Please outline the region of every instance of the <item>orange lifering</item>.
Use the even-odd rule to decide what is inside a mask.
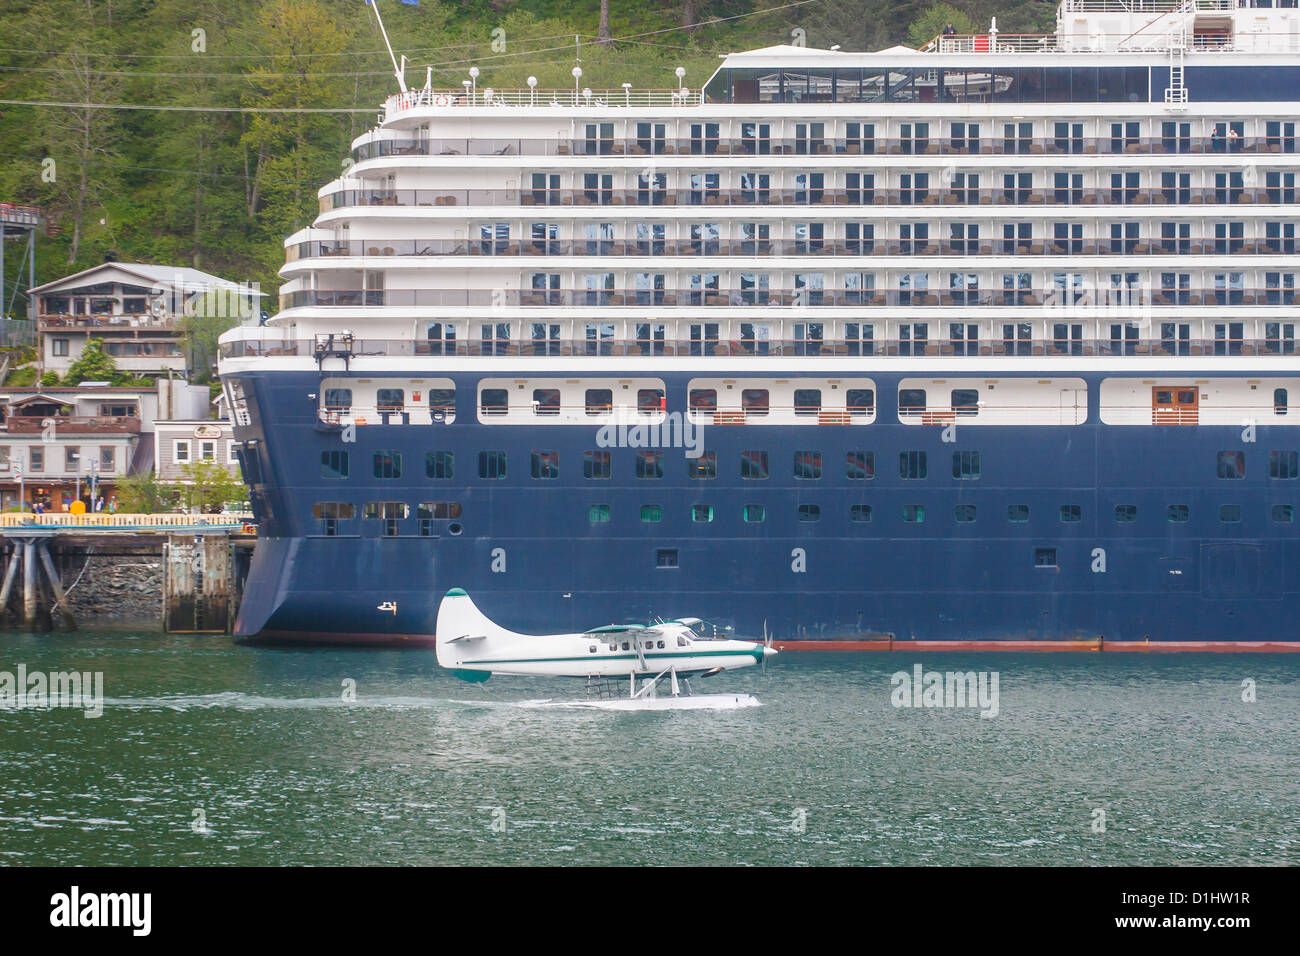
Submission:
[[[443,95],[438,95],[435,101],[436,105],[441,106],[446,106],[450,104],[449,96]]]

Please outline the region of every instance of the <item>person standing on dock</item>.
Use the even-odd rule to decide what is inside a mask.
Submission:
[[[94,506],[94,512],[99,513],[103,511],[105,503],[105,498],[101,495],[95,499]]]
[[[108,502],[108,509],[110,514],[116,513],[118,507],[118,503],[116,495],[113,495]]]

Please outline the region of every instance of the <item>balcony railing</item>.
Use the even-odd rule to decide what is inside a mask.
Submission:
[[[1,424],[10,434],[26,434],[43,432],[52,418],[55,435],[66,433],[83,434],[139,434],[141,430],[141,419],[137,417],[119,416],[37,416],[11,415]]]
[[[354,148],[351,155],[356,162],[388,156],[576,156],[609,158],[611,162],[631,156],[643,164],[647,155],[743,156],[850,155],[976,156],[993,155],[1197,154],[1214,153],[1271,154],[1296,152],[1295,136],[1172,135],[1168,136],[999,136],[999,120],[987,119],[979,135],[945,136],[921,135],[901,138],[861,137],[746,138],[706,137],[667,138],[619,137],[527,139],[520,138],[430,139],[377,139]]]
[[[1296,356],[1295,339],[1273,338],[1176,339],[1172,338],[1016,338],[973,340],[953,340],[937,338],[885,339],[726,339],[705,337],[697,339],[660,339],[632,338],[454,342],[377,339],[360,339],[353,341],[353,356],[498,356],[704,356],[1032,356]],[[314,355],[314,340],[262,337],[227,341],[221,345],[222,359]]]
[[[1150,239],[1094,239],[1068,238],[1033,241],[991,238],[890,240],[858,239],[768,240],[499,240],[389,240],[309,241],[290,247],[289,262],[315,258],[360,257],[427,257],[458,256],[515,258],[520,257],[695,257],[784,258],[802,256],[837,257],[992,256],[1180,256],[1200,255],[1265,256],[1292,255],[1298,251],[1296,238],[1265,239],[1182,237]]]
[[[521,308],[590,307],[637,308],[667,306],[725,307],[945,307],[964,306],[1117,310],[1156,307],[1209,306],[1295,306],[1295,289],[1230,287],[1171,289],[1142,291],[1141,287],[1075,291],[1046,287],[1024,287],[1016,289],[927,288],[910,290],[724,289],[642,289],[630,288],[593,290],[467,289],[308,290],[282,294],[281,309],[312,307],[464,307]]]
[[[1296,187],[1107,187],[1095,188],[1046,186],[969,188],[939,185],[908,188],[787,188],[613,189],[433,189],[343,190],[319,197],[321,213],[344,208],[380,206],[410,207],[479,206],[508,207],[633,206],[641,208],[658,206],[743,207],[778,206],[940,206],[956,208],[986,206],[1127,206],[1295,204],[1297,195]]]
[[[672,107],[695,106],[703,101],[700,90],[648,89],[639,90],[625,89],[518,89],[456,88],[452,89],[419,89],[393,95],[387,98],[384,109],[389,113],[418,109],[450,110],[473,106],[502,108],[566,106],[617,107]]]
[[[78,315],[38,313],[38,320],[41,331],[73,330],[89,330],[99,333],[131,332],[139,330],[172,331],[176,329],[176,317],[172,315],[156,316],[151,314],[107,315],[88,316]]]

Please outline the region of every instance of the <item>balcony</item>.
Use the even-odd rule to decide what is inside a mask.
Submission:
[[[10,434],[34,434],[43,432],[47,422],[53,421],[55,435],[87,435],[116,434],[139,435],[141,431],[141,419],[137,417],[117,416],[36,416],[10,415],[3,423],[4,429]]]
[[[177,317],[173,315],[156,316],[148,314],[112,315],[98,315],[94,316],[38,313],[38,325],[41,332],[82,331],[97,335],[108,334],[138,334],[143,331],[155,333],[162,332],[175,332],[177,328]]]

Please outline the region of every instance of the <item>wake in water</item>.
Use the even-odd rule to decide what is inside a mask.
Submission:
[[[180,712],[196,710],[221,708],[248,711],[271,709],[372,709],[405,710],[433,709],[457,702],[434,698],[395,696],[360,696],[354,700],[345,700],[340,697],[271,697],[234,692],[220,692],[215,694],[127,698],[104,698],[105,708],[128,710],[156,710],[167,709]]]

